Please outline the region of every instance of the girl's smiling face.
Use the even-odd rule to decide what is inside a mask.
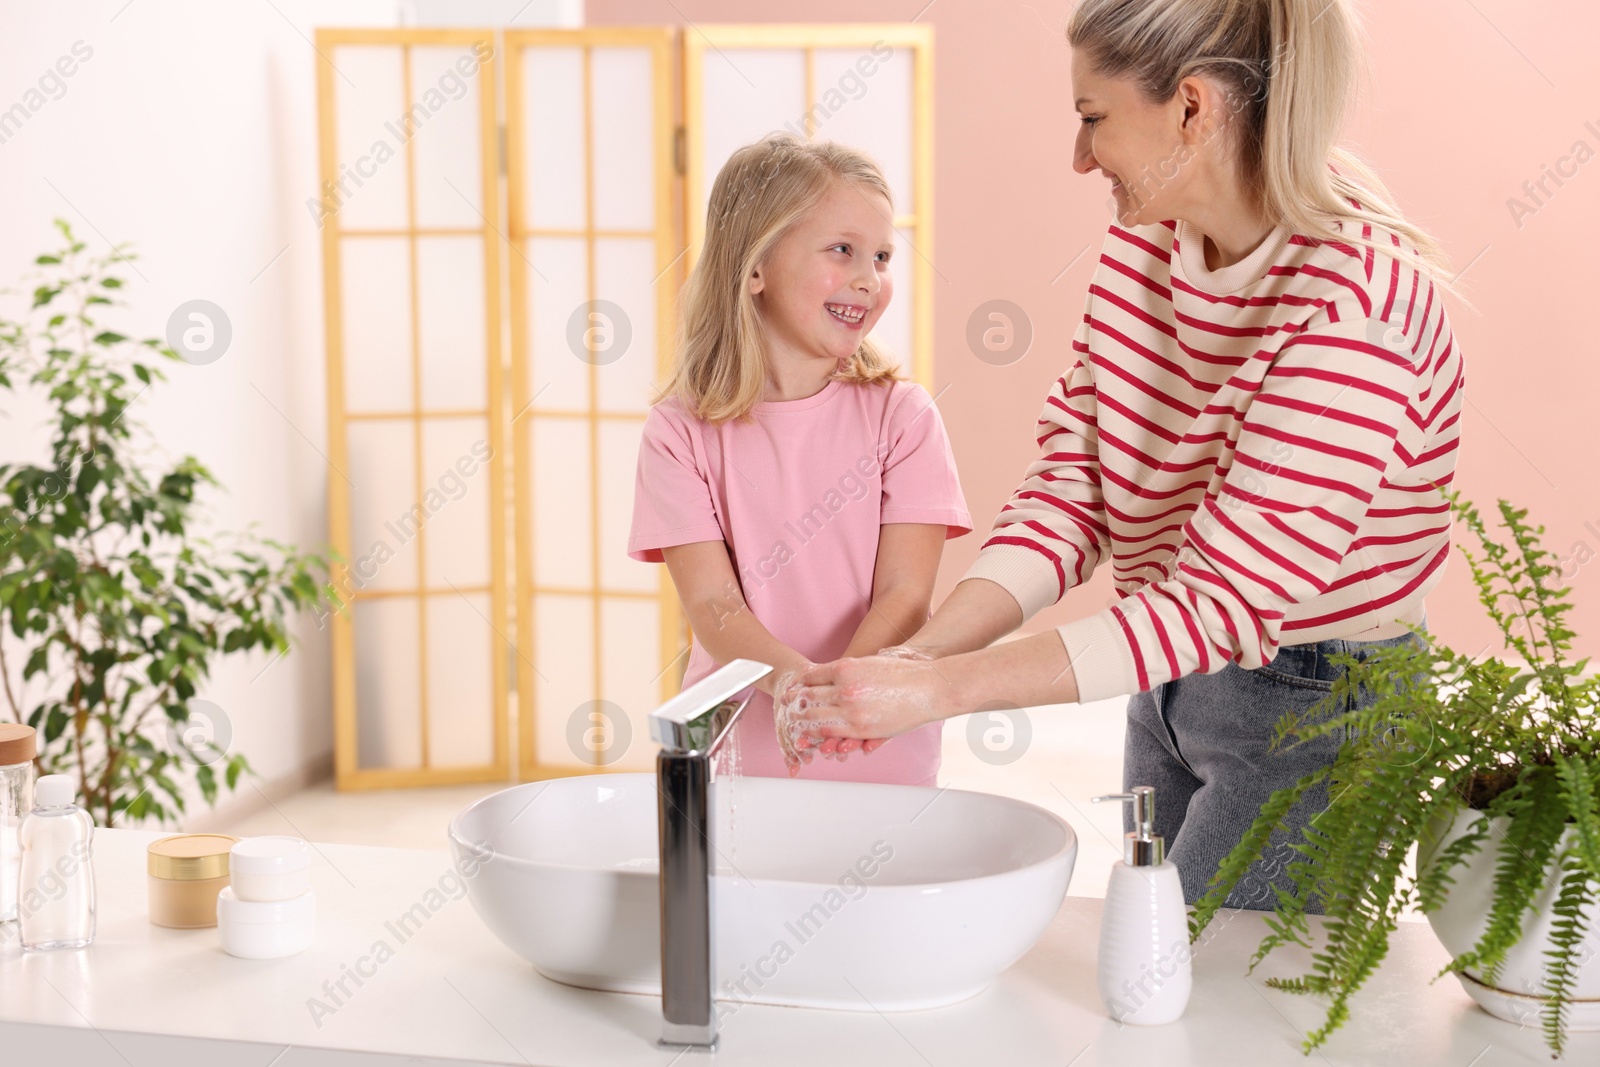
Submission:
[[[748,282],[767,330],[770,360],[801,364],[826,360],[838,364],[852,356],[888,306],[894,288],[889,263],[894,251],[891,205],[879,192],[837,179],[819,205],[782,236]]]

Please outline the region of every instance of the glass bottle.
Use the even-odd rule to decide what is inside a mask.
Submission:
[[[16,723],[0,723],[0,924],[17,919],[17,890],[19,879],[20,851],[18,832],[21,819],[31,808],[35,776],[36,736],[33,727]]]

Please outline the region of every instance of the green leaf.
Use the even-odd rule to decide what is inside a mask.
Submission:
[[[1573,849],[1592,878],[1600,882],[1600,813],[1597,809],[1596,790],[1594,780],[1596,769],[1594,765],[1570,757],[1563,753],[1556,756],[1556,770],[1567,800],[1567,812],[1574,839]]]
[[[209,805],[215,806],[217,794],[217,786],[213,769],[209,764],[201,764],[196,771],[196,778],[202,792],[203,797]]]
[[[1547,998],[1541,1008],[1541,1019],[1547,1043],[1557,1057],[1562,1054],[1570,1004],[1575,988],[1578,967],[1585,961],[1582,951],[1589,924],[1587,915],[1595,903],[1597,896],[1593,873],[1570,851],[1564,856],[1559,893],[1553,909],[1555,916],[1551,924],[1550,942],[1553,947],[1544,953],[1547,960],[1546,987]]]
[[[142,820],[149,812],[154,801],[149,791],[139,793],[126,807],[125,812],[128,820],[136,822]]]
[[[42,644],[31,653],[24,668],[23,678],[24,682],[34,675],[47,669],[49,644]]]
[[[1489,837],[1489,818],[1481,814],[1468,829],[1432,857],[1432,861],[1418,876],[1418,907],[1423,912],[1435,911],[1443,905],[1450,884],[1455,884],[1450,872],[1464,862],[1468,856],[1479,851]]]

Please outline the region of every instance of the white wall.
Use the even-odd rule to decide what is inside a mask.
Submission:
[[[121,331],[135,337],[161,335],[173,307],[198,297],[220,304],[232,322],[231,349],[210,365],[170,364],[168,376],[132,407],[170,459],[192,453],[210,468],[228,490],[206,496],[205,523],[218,530],[240,530],[254,521],[262,534],[309,548],[327,543],[327,479],[320,236],[304,203],[318,192],[313,27],[443,22],[438,4],[369,0],[238,2],[146,0],[45,4],[0,0],[0,112],[20,103],[31,113],[0,142],[0,286],[17,287],[37,254],[55,247],[54,217],[64,217],[93,248],[131,241],[140,256],[124,294]],[[275,664],[260,654],[222,659],[200,694],[227,714],[236,750],[280,789],[331,769],[332,733],[328,633],[309,615],[297,625],[297,648]],[[0,457],[9,462],[47,460],[48,410],[37,398],[5,398],[0,408]],[[477,25],[516,17],[516,25],[579,22],[580,3],[509,0],[465,10]],[[268,803],[245,779],[239,793],[220,797],[218,813],[242,812]],[[81,59],[69,78],[28,95],[77,41]],[[5,318],[22,314],[20,297],[2,296]],[[209,813],[195,790],[192,816]]]

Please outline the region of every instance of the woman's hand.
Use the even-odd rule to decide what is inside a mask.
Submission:
[[[815,749],[825,757],[843,759],[858,749],[864,754],[870,754],[887,742],[889,738],[864,738],[847,737],[825,739]],[[924,661],[929,661],[935,658],[923,649],[907,644],[903,644],[880,649],[875,655],[882,657]],[[802,734],[798,741],[809,746],[809,738]]]
[[[926,662],[983,650],[1000,638],[1016,630],[1023,620],[1023,613],[1014,596],[1003,587],[988,579],[970,578],[959,582],[951,595],[931,618],[913,636],[910,643],[881,649],[877,656]],[[888,737],[821,737],[812,745],[813,738],[801,732],[794,741],[797,750],[809,753],[817,751],[839,759],[857,749],[869,753],[887,742]],[[856,657],[851,662],[865,662],[871,657]]]
[[[787,691],[782,729],[797,752],[819,748],[836,739],[869,739],[880,743],[895,736],[960,712],[954,688],[936,661],[925,655],[894,654],[840,660],[809,667]]]
[[[903,644],[880,649],[875,655],[882,657],[907,659],[923,661],[931,661],[934,657],[924,650],[911,645]]]

